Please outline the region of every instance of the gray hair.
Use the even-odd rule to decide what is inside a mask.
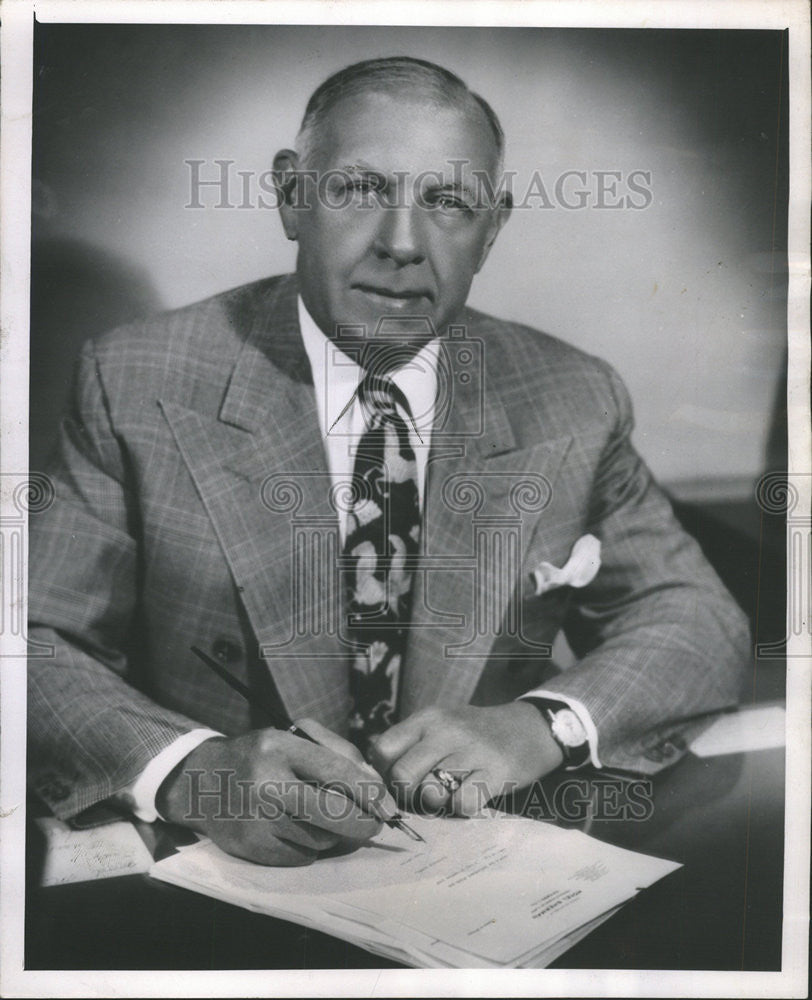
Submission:
[[[497,154],[496,173],[501,171],[504,154],[504,133],[496,113],[482,97],[468,88],[462,79],[439,65],[405,55],[367,60],[350,65],[331,76],[318,87],[309,100],[296,141],[296,147],[302,166],[311,158],[316,148],[318,132],[331,109],[343,98],[370,91],[401,95],[406,88],[417,90],[429,97],[437,106],[463,108],[474,103],[482,111],[492,130]]]

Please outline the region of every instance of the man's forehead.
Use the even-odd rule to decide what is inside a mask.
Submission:
[[[413,93],[398,95],[365,92],[343,98],[332,107],[325,117],[318,142],[318,159],[324,167],[343,169],[350,167],[408,174],[431,170],[443,176],[494,168],[498,154],[492,128],[474,99],[461,104],[441,103],[427,94]]]

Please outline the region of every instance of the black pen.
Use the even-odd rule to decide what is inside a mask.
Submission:
[[[220,663],[198,647],[193,645],[190,649],[198,658],[250,704],[254,701],[252,693],[248,687],[235,677]],[[298,726],[287,716],[263,706],[274,728],[288,732],[295,736],[321,746],[319,742]],[[391,817],[380,815],[376,816],[389,827],[399,829],[415,841],[425,842],[423,837],[410,827],[399,814]]]

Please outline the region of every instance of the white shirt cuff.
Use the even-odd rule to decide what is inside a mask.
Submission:
[[[134,782],[118,793],[117,798],[129,808],[139,820],[152,823],[161,818],[156,807],[156,796],[161,784],[175,766],[198,746],[207,740],[224,735],[213,730],[200,728],[185,733],[153,758]]]
[[[602,768],[598,755],[598,733],[587,708],[578,700],[547,689],[536,689],[523,694],[519,700],[537,698],[559,701],[567,705],[575,714],[585,730],[590,752],[590,762],[596,768]]]

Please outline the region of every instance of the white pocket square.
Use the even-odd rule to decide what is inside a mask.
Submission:
[[[572,549],[569,558],[564,566],[559,568],[547,562],[542,562],[530,575],[537,597],[550,590],[566,585],[578,588],[584,587],[594,579],[601,565],[600,557],[601,543],[594,535],[586,534],[577,540]]]

